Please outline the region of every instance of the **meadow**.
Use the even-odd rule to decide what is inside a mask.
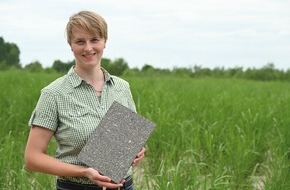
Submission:
[[[130,83],[137,110],[140,114],[156,123],[157,127],[146,144],[147,150],[145,160],[134,170],[135,184],[135,189],[174,190],[284,190],[290,189],[290,114],[289,109],[290,103],[290,82],[264,82],[238,79],[216,78],[139,77],[123,77]],[[29,131],[28,120],[40,94],[41,89],[60,75],[43,73],[32,73],[21,71],[2,71],[0,75],[0,129],[0,190],[42,190],[55,189],[55,177],[48,175],[26,171],[24,165],[24,151]],[[56,145],[54,141],[50,145],[48,153],[53,155]]]

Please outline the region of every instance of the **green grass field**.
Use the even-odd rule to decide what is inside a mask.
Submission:
[[[252,189],[283,190],[290,189],[290,97],[290,84],[286,82],[264,82],[233,79],[199,78],[141,78],[124,78],[130,82],[133,95],[139,113],[157,124],[157,127],[147,143],[146,159],[142,163],[135,171],[135,189],[182,190],[248,190]],[[40,89],[59,76],[55,74],[31,73],[19,71],[0,72],[0,122],[1,126],[0,135],[0,190],[43,190],[54,189],[54,176],[37,173],[27,172],[24,167],[24,151],[29,131],[27,123],[40,93]],[[49,148],[49,154],[53,155],[56,145],[54,141]]]

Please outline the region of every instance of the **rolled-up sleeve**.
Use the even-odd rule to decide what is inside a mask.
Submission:
[[[44,90],[42,90],[40,97],[36,106],[32,113],[31,117],[28,124],[29,126],[33,126],[34,125],[39,126],[50,129],[54,131],[56,131],[58,124],[58,118],[57,103],[55,97],[55,95]]]

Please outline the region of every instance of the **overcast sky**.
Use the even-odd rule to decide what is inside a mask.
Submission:
[[[69,61],[73,60],[73,56],[65,37],[65,27],[69,17],[74,13],[83,10],[92,10],[102,15],[106,20],[109,26],[109,36],[104,56],[109,59],[124,58],[128,63],[130,68],[136,67],[141,68],[146,63],[158,68],[190,67],[197,66],[212,68],[219,67],[231,68],[235,67],[252,68],[260,68],[271,62],[279,69],[290,69],[290,0],[148,0],[144,1],[128,0],[34,0],[0,0],[0,34],[6,42],[16,43],[21,51],[20,57],[22,66],[37,60],[42,63],[44,67],[50,67],[54,60]]]

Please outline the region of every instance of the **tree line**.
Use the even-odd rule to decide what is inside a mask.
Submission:
[[[3,38],[1,36],[0,39],[0,70],[4,70],[10,68],[10,67],[21,68],[20,61],[19,57],[20,51],[17,45],[13,43],[11,43],[5,42]]]
[[[228,68],[218,67],[213,69],[207,68],[203,68],[200,66],[196,65],[192,67],[175,67],[172,69],[165,69],[155,68],[149,64],[145,64],[141,69],[137,68],[130,68],[127,62],[122,58],[118,58],[114,60],[107,58],[103,58],[101,63],[104,68],[110,73],[114,75],[121,76],[150,76],[148,77],[157,76],[157,77],[164,76],[187,77],[207,77],[230,78],[241,78],[246,79],[267,81],[270,80],[290,80],[290,69],[286,70],[282,70],[276,69],[274,63],[268,63],[261,68],[249,68],[245,69],[241,67]],[[55,60],[51,67],[43,68],[42,64],[38,61],[31,62],[23,67],[21,66],[19,57],[20,53],[18,46],[14,43],[5,42],[3,38],[4,37],[0,37],[0,70],[7,70],[12,68],[26,70],[32,72],[52,72],[65,73],[74,65],[74,61],[70,61],[64,62],[60,60]]]

